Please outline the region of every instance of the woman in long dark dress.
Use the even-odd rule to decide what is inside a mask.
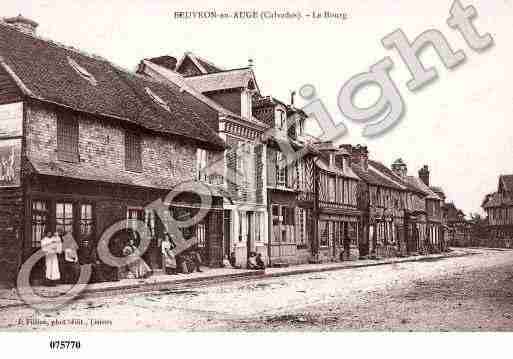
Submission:
[[[129,273],[128,274],[128,278],[147,278],[152,272],[150,268],[147,264],[142,258],[139,249],[135,246],[135,241],[131,238],[128,244],[123,250],[123,256],[134,258],[134,259],[128,266]]]

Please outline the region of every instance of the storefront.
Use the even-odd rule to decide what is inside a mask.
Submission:
[[[28,209],[28,216],[31,220],[26,222],[23,258],[27,258],[40,248],[41,240],[46,232],[71,232],[80,249],[86,245],[91,245],[95,248],[102,233],[114,223],[125,220],[136,219],[144,222],[151,237],[150,244],[142,257],[155,272],[162,269],[160,246],[164,231],[164,226],[154,210],[146,207],[155,200],[165,198],[167,191],[160,189],[146,188],[96,181],[85,181],[76,179],[34,174],[28,186],[25,202]],[[223,214],[221,197],[213,197],[212,204],[204,218],[193,226],[181,229],[185,240],[197,238],[198,248],[202,254],[203,264],[211,266],[220,266],[222,261],[222,227]],[[191,193],[183,193],[174,198],[169,209],[174,219],[178,221],[192,218],[199,209],[199,199]],[[127,243],[116,243],[118,237],[115,236],[111,248],[113,255],[121,255],[121,250]],[[32,279],[42,279],[42,260],[32,274]],[[130,226],[127,220],[127,229]]]

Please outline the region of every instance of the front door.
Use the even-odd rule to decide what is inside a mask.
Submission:
[[[224,243],[224,254],[230,258],[231,250],[231,242],[230,244],[231,238],[231,211],[229,210],[225,210],[224,213],[224,218],[223,223],[224,229],[223,233]]]
[[[248,259],[250,254],[253,250],[254,244],[254,235],[253,224],[254,212],[253,212],[247,211],[249,212],[245,212],[246,217],[247,233],[246,232],[247,236],[246,235],[247,241],[247,253]]]

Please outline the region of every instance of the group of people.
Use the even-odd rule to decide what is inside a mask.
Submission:
[[[247,263],[247,269],[257,270],[261,270],[265,269],[265,263],[262,257],[262,254],[251,251],[248,256]],[[231,252],[230,257],[226,255],[224,257],[222,264],[224,268],[234,268],[239,269],[243,267],[237,263],[235,252]]]
[[[187,274],[195,271],[202,272],[200,267],[202,262],[201,256],[196,246],[193,247],[177,255],[176,256],[174,250],[175,246],[173,236],[165,232],[161,241],[162,267],[166,274],[175,275],[180,273]]]
[[[152,275],[153,271],[144,259],[138,247],[137,241],[133,233],[128,233],[128,237],[122,237],[124,244],[119,249],[119,255],[131,259],[126,266],[119,268],[110,266],[100,261],[96,247],[89,240],[84,240],[81,247],[78,246],[70,232],[58,231],[54,233],[49,232],[41,239],[41,248],[45,255],[45,276],[47,284],[52,286],[61,283],[73,284],[77,282],[80,274],[81,265],[91,264],[92,268],[92,277],[90,282],[97,282],[116,281],[123,278],[134,279],[144,279]],[[180,273],[187,274],[197,271],[201,273],[202,258],[199,250],[196,245],[180,253],[176,254],[174,250],[176,248],[173,236],[165,232],[162,237],[158,238],[162,260],[162,268],[165,273],[171,275],[176,275]],[[247,264],[247,269],[265,269],[265,264],[260,253],[251,252],[248,257]],[[224,256],[223,266],[227,268],[242,268],[236,262],[235,253],[231,253],[230,257]]]
[[[78,256],[78,247],[70,232],[58,231],[54,233],[48,232],[41,240],[41,246],[42,250],[45,255],[45,277],[49,285],[54,285],[61,281],[61,278],[64,283],[72,283],[76,282],[80,274],[80,266]]]

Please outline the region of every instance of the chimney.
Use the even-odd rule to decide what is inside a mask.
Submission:
[[[175,71],[177,62],[177,61],[176,57],[164,55],[166,56],[162,56],[148,59],[148,61],[173,71]]]
[[[335,155],[335,163],[338,168],[345,172],[349,166],[350,153],[345,149],[343,148],[339,148]]]
[[[392,170],[399,176],[401,177],[405,177],[407,174],[407,166],[403,161],[401,158],[398,158],[391,166]]]
[[[351,155],[352,162],[359,165],[361,167],[366,171],[368,170],[368,151],[367,146],[363,146],[359,144],[353,147],[352,147],[351,151],[348,151]],[[341,146],[345,146],[347,145],[343,145]],[[347,150],[345,147],[344,148]]]
[[[294,100],[296,93],[296,91],[291,91],[290,100],[290,104],[293,108],[294,106]]]
[[[3,19],[5,23],[13,25],[16,29],[24,33],[32,35],[36,35],[36,28],[40,25],[36,22],[30,19],[23,17],[21,14],[15,17],[7,18]]]
[[[424,183],[425,185],[429,187],[430,186],[429,182],[429,178],[430,174],[429,169],[427,165],[424,165],[419,171],[418,173],[419,177]]]
[[[253,68],[254,64],[254,62],[252,58],[249,58],[248,61],[248,66],[249,68]]]

